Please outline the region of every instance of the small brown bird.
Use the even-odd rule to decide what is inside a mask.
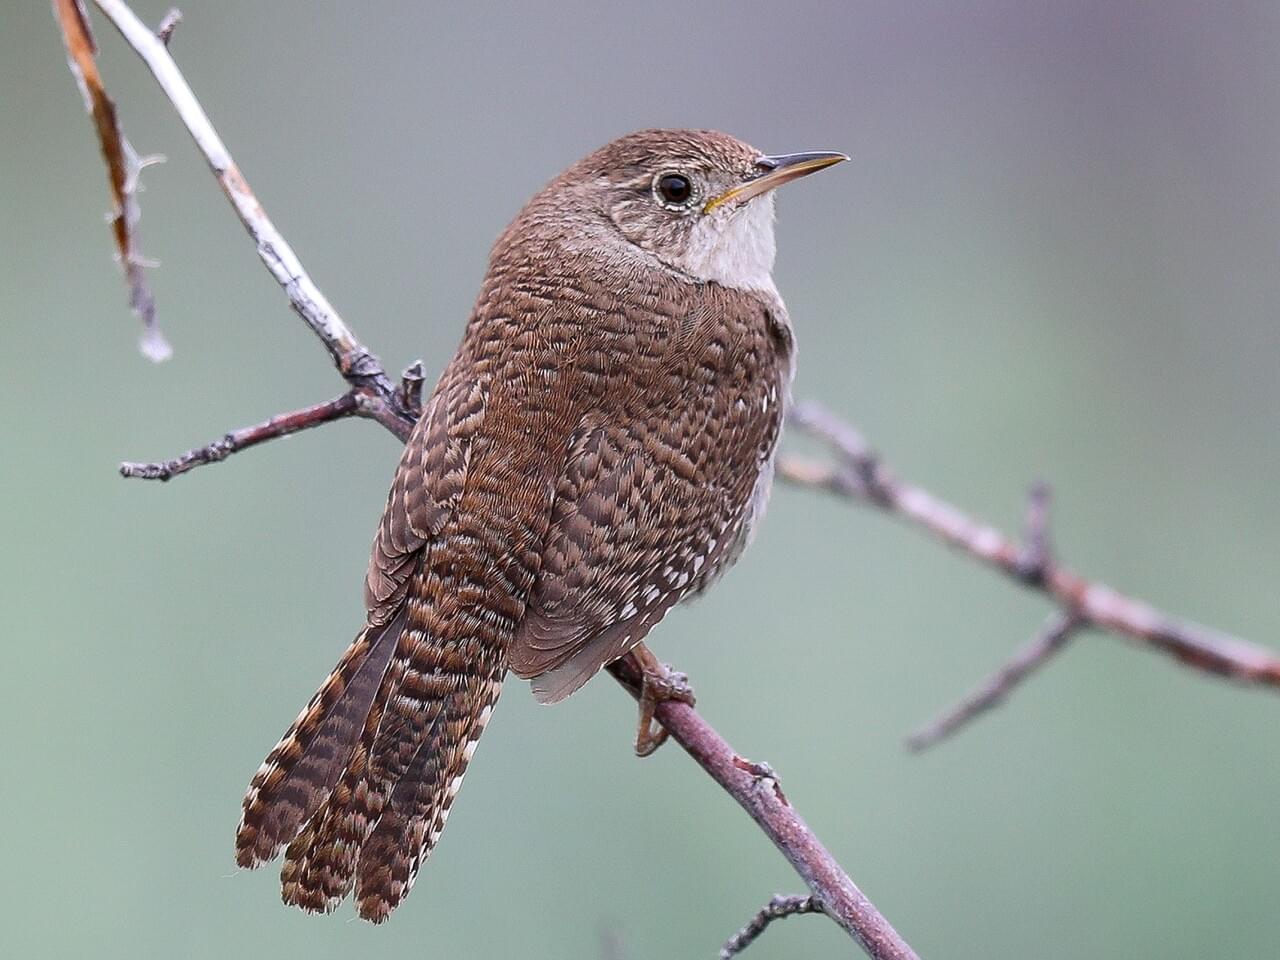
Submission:
[[[367,624],[255,775],[245,797],[236,840],[237,862],[252,868],[284,851],[283,899],[308,911],[330,911],[354,890],[360,917],[380,922],[403,900],[437,839],[508,670],[529,680],[540,703],[557,703],[638,644],[675,603],[705,589],[740,555],[764,509],[793,369],[792,327],[774,283],[773,188],[848,158],[829,152],[769,156],[728,135],[710,131],[646,130],[616,140],[570,167],[533,198],[499,239],[460,347],[440,378],[404,450],[375,540],[365,586]],[[649,654],[646,698],[689,694]],[[644,721],[636,744],[642,754],[660,742]]]

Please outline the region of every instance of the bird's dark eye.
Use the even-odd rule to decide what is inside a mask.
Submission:
[[[667,205],[676,206],[685,206],[694,198],[694,188],[690,179],[685,175],[674,172],[667,172],[659,175],[655,182],[655,191],[662,202]]]

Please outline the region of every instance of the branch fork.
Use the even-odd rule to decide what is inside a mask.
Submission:
[[[874,454],[858,432],[819,404],[801,404],[792,413],[790,426],[821,440],[830,450],[830,463],[795,457],[783,458],[778,475],[794,485],[821,490],[846,500],[868,504],[924,530],[938,540],[1049,599],[1057,609],[1033,639],[958,704],[907,738],[907,746],[918,751],[939,741],[1003,700],[1010,690],[1063,649],[1074,636],[1089,627],[1168,654],[1184,666],[1239,682],[1280,691],[1280,656],[1267,649],[1194,624],[1179,621],[1101,583],[1088,580],[1058,562],[1052,553],[1049,518],[1050,490],[1044,483],[1033,484],[1027,501],[1024,537],[1021,544],[932,494],[895,476]]]

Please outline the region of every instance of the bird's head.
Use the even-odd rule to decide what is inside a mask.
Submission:
[[[636,132],[609,143],[570,168],[548,188],[553,195],[602,221],[623,239],[684,276],[743,289],[771,289],[774,255],[773,190],[782,184],[848,159],[844,154],[825,151],[770,156],[731,136],[713,131],[652,129]]]

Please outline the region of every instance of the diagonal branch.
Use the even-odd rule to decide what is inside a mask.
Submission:
[[[264,264],[283,287],[294,309],[325,345],[341,374],[354,389],[338,398],[231,434],[221,442],[189,453],[167,464],[138,465],[139,474],[175,475],[258,443],[347,416],[360,415],[376,420],[402,440],[406,440],[416,418],[422,383],[420,363],[407,369],[397,390],[374,355],[359,341],[320,292],[257,201],[167,50],[165,42],[148,28],[120,0],[94,0],[149,67],[180,116],[257,246]],[[783,796],[767,767],[745,762],[693,708],[676,700],[659,703],[655,714],[672,736],[756,821],[808,885],[819,908],[852,935],[874,960],[915,960],[916,955],[851,880]],[[612,674],[632,695],[638,695],[642,668],[632,653],[609,667]]]
[[[884,465],[854,428],[817,404],[798,405],[791,418],[793,427],[824,440],[836,455],[834,464],[793,457],[782,460],[778,474],[793,484],[823,490],[852,501],[867,503],[920,527],[942,541],[1025,586],[1041,591],[1065,611],[1074,611],[1093,626],[1171,655],[1183,665],[1243,683],[1280,689],[1280,656],[1267,649],[1198,625],[1176,620],[1143,602],[1083,576],[1056,562],[1047,554],[1047,539],[1043,549],[1021,546],[991,526],[979,522],[920,487],[902,480]],[[1046,507],[1033,502],[1032,515]],[[1033,520],[1032,527],[1047,520]]]
[[[155,462],[122,462],[119,469],[122,477],[166,481],[201,466],[220,462],[229,456],[267,441],[283,437],[339,419],[360,417],[377,420],[404,441],[420,410],[423,375],[421,361],[416,361],[404,371],[392,405],[386,403],[378,391],[368,386],[355,387],[336,398],[308,407],[275,416],[258,424],[228,432],[223,438],[193,449],[173,459]]]
[[[342,376],[354,385],[369,384],[380,392],[391,388],[376,358],[357,339],[303,267],[297,256],[267,215],[167,49],[165,40],[142,22],[122,0],[95,0],[97,6],[145,63],[183,121],[246,230],[253,239],[262,262],[284,290],[294,310],[323,343]],[[389,401],[392,393],[385,392],[383,398]]]
[[[167,481],[202,465],[220,462],[232,454],[267,441],[283,437],[339,419],[359,415],[360,396],[354,389],[331,400],[309,407],[275,416],[255,425],[230,431],[222,438],[166,461],[145,463],[125,462],[120,465],[120,474],[126,478]]]
[[[845,872],[782,793],[776,776],[768,765],[745,761],[691,706],[676,700],[663,700],[656,705],[655,716],[688,754],[744,809],[792,865],[809,888],[819,908],[857,940],[871,958],[915,959],[916,954]],[[609,672],[638,700],[644,674],[636,654],[630,654],[608,666]]]
[[[962,726],[1002,702],[1012,689],[1064,648],[1068,642],[1086,623],[1079,615],[1069,612],[1053,613],[1040,631],[1024,646],[1020,648],[995,672],[954,706],[910,735],[906,740],[907,747],[914,751],[924,750],[952,734]]]

